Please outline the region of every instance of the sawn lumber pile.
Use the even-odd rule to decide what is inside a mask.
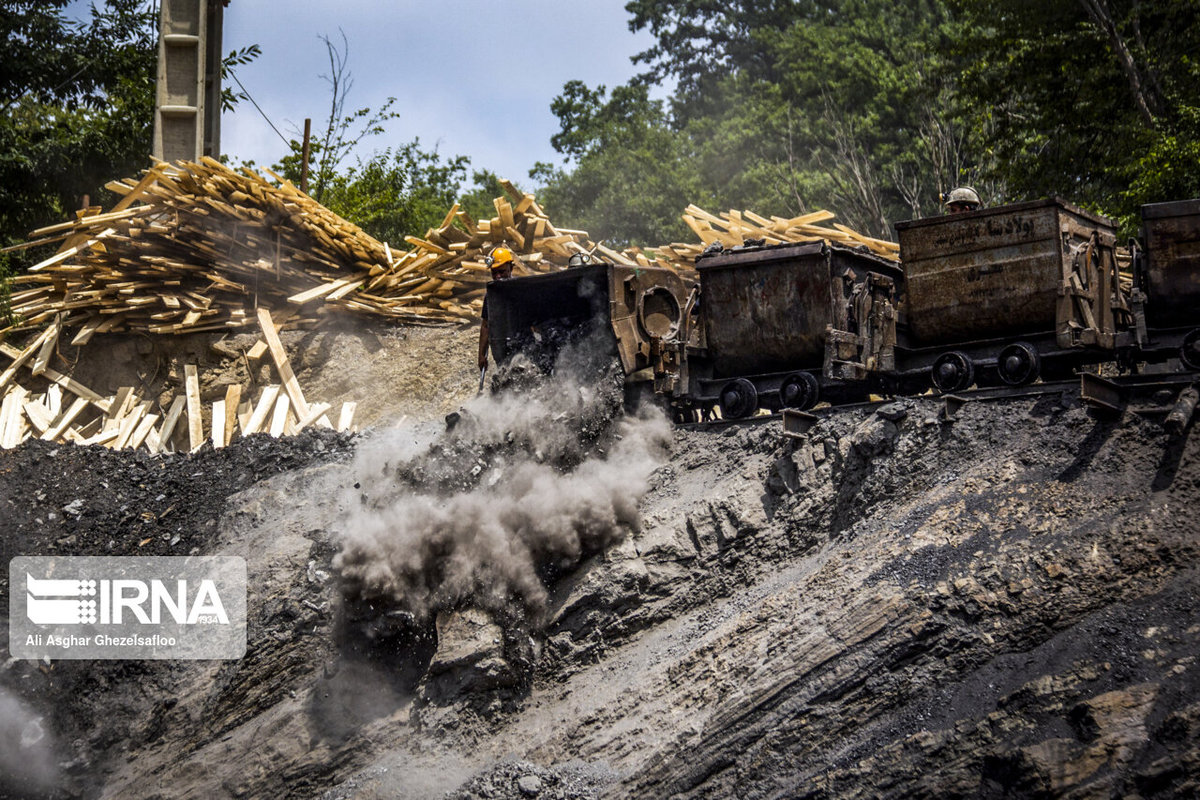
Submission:
[[[193,364],[184,365],[184,380],[171,399],[159,405],[154,399],[141,397],[133,387],[123,387],[113,396],[103,396],[48,366],[64,323],[61,315],[22,349],[0,342],[0,350],[9,366],[0,374],[0,447],[11,448],[32,437],[54,442],[103,445],[115,449],[146,448],[150,453],[195,451],[209,441],[219,449],[239,436],[265,432],[275,436],[294,434],[311,425],[349,431],[357,404],[346,401],[333,418],[330,403],[308,403],[279,339],[276,325],[266,309],[259,309],[255,317],[264,337],[248,357],[270,352],[279,382],[263,386],[256,399],[246,387],[233,385],[207,408],[202,404],[198,368]],[[46,387],[36,392],[25,387],[36,385]]]
[[[394,262],[392,269],[373,277],[366,285],[365,290],[402,300],[419,294],[441,300],[443,308],[466,314],[469,319],[476,319],[486,283],[491,279],[485,259],[492,249],[502,245],[511,249],[518,257],[517,275],[550,272],[565,268],[573,255],[594,255],[618,264],[635,265],[634,261],[622,254],[589,240],[587,232],[556,228],[531,194],[520,192],[510,181],[501,180],[506,195],[493,200],[497,215],[489,220],[476,221],[456,203],[438,226],[428,230],[424,238],[408,236],[405,241],[414,247]]]
[[[733,210],[714,215],[694,205],[689,205],[682,218],[700,240],[700,244],[674,243],[647,250],[656,258],[657,265],[669,265],[677,269],[694,269],[696,259],[705,249],[719,244],[723,248],[739,247],[751,241],[769,245],[810,241],[818,239],[848,247],[864,247],[878,256],[892,260],[899,259],[899,244],[865,236],[844,225],[834,222],[832,228],[819,225],[836,217],[831,211],[821,210],[792,218],[773,217],[769,219],[747,210],[743,211]]]
[[[518,274],[565,268],[572,256],[589,253],[619,264],[693,269],[696,256],[715,243],[728,248],[755,241],[771,244],[821,239],[849,246],[862,246],[893,260],[899,251],[896,244],[863,236],[843,225],[820,226],[834,215],[823,210],[795,218],[762,217],[750,211],[729,211],[715,216],[692,204],[682,217],[700,239],[700,244],[671,244],[641,252],[623,254],[590,241],[585,231],[556,228],[532,196],[502,180],[506,195],[494,199],[496,217],[477,221],[456,204],[424,238],[405,237],[413,249],[399,254],[272,173],[276,185],[250,169],[235,170],[206,157],[199,162],[159,163],[138,179],[109,183],[123,198],[109,213],[80,212],[78,219],[36,230],[24,247],[61,242],[59,251],[13,280],[11,307],[21,329],[43,325],[62,313],[65,329],[78,329],[70,343],[83,345],[95,332],[132,331],[166,334],[223,331],[254,325],[256,309],[291,310],[290,327],[312,324],[331,311],[351,312],[411,324],[449,324],[475,321],[489,273],[484,258],[498,245],[508,246],[519,256]]]
[[[78,219],[36,230],[24,246],[63,242],[58,252],[13,281],[11,305],[21,328],[36,327],[65,312],[64,326],[79,329],[72,343],[83,344],[97,331],[140,331],[163,334],[224,331],[254,324],[256,308],[299,310],[289,325],[303,325],[334,309],[414,324],[445,324],[475,321],[489,274],[483,260],[493,247],[504,243],[518,253],[527,271],[538,272],[565,267],[570,256],[596,248],[581,231],[557,230],[531,196],[505,182],[507,196],[495,199],[495,218],[476,222],[456,205],[425,238],[407,237],[414,250],[399,254],[307,196],[282,178],[276,186],[251,170],[235,171],[207,157],[200,162],[159,163],[140,179],[110,183],[109,188],[125,196],[109,213],[82,213]],[[599,247],[600,254],[628,264],[621,254]]]

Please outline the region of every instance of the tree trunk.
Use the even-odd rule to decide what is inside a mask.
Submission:
[[[1130,51],[1118,32],[1115,21],[1104,0],[1079,0],[1090,19],[1106,34],[1113,53],[1127,77],[1135,105],[1140,115],[1149,127],[1155,127],[1155,121],[1141,75]]]

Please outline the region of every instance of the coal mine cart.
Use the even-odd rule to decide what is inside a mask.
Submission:
[[[1134,286],[1131,303],[1134,312],[1137,347],[1130,361],[1163,364],[1177,359],[1183,369],[1200,370],[1200,198],[1182,201],[1149,204],[1142,207],[1142,245],[1135,244],[1133,260]]]
[[[1054,198],[895,224],[905,276],[905,293],[899,309],[894,373],[890,376],[906,393],[929,383],[942,393],[960,391],[975,384],[1020,386],[1040,378],[1065,378],[1081,367],[1114,360],[1117,354],[1134,343],[1128,291],[1122,286],[1115,255],[1115,222]]]
[[[718,409],[725,420],[747,417],[761,409],[810,408],[822,399],[836,404],[865,399],[870,389],[866,377],[878,371],[892,371],[896,328],[896,299],[904,277],[898,264],[863,251],[817,241],[793,244],[745,246],[703,255],[695,262],[700,284],[700,313],[705,348],[687,354],[686,375],[674,403],[684,419]]]
[[[674,395],[687,351],[702,349],[702,332],[694,320],[698,288],[695,280],[671,270],[587,260],[582,264],[551,273],[522,276],[488,284],[489,347],[496,364],[507,365],[516,354],[523,353],[545,372],[552,368],[557,355],[567,343],[587,341],[588,356],[617,356],[625,373],[627,402],[632,406],[649,399]]]

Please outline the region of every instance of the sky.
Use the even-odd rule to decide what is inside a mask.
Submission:
[[[312,118],[314,137],[329,115],[332,92],[322,76],[331,73],[324,35],[340,46],[342,32],[348,44],[348,70],[353,81],[345,109],[380,108],[392,96],[400,117],[387,123],[387,133],[368,139],[362,155],[419,139],[424,150],[436,149],[444,157],[469,156],[472,169],[489,169],[520,184],[529,185],[528,173],[536,161],[562,161],[548,142],[560,128],[549,104],[569,79],[612,87],[624,83],[640,70],[630,57],[653,44],[648,33],[631,34],[623,0],[441,0],[437,2],[371,0],[232,0],[224,13],[223,53],[257,43],[263,52],[253,63],[236,68],[238,79],[284,137],[301,139],[305,117]],[[235,112],[222,115],[221,152],[236,161],[250,160],[268,167],[288,152],[285,144],[250,102],[241,102]]]

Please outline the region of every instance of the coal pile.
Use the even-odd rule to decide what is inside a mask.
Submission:
[[[455,791],[446,794],[442,800],[529,800],[534,797],[540,800],[594,800],[600,797],[604,788],[618,777],[608,770],[581,763],[570,763],[554,769],[548,769],[527,761],[510,760],[499,764],[476,776]]]
[[[16,449],[0,451],[0,504],[4,518],[4,536],[0,538],[0,557],[6,562],[15,555],[182,555],[207,553],[229,496],[273,475],[311,465],[348,459],[353,449],[352,435],[312,430],[293,437],[274,438],[264,434],[251,436],[219,451],[209,447],[190,455],[155,456],[139,451],[116,451],[100,446],[85,447],[30,441]]]

